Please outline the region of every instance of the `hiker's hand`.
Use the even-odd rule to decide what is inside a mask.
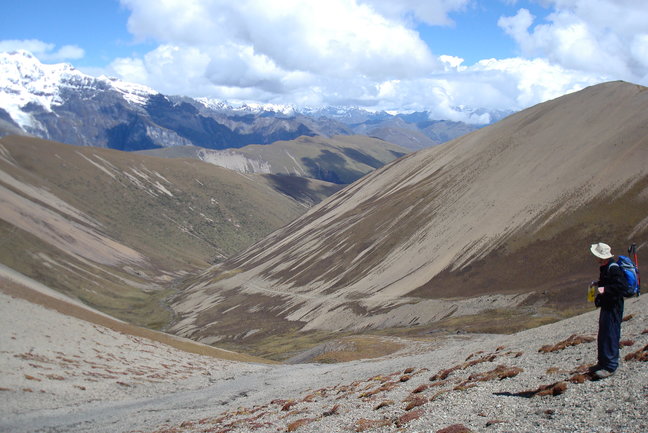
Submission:
[[[599,294],[603,294],[605,290],[605,288],[603,287],[598,287],[598,290]]]

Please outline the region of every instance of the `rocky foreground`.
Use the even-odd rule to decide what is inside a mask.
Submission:
[[[647,296],[627,301],[623,333],[622,364],[616,374],[606,380],[592,381],[586,369],[595,362],[597,311],[513,335],[460,335],[443,341],[414,343],[398,353],[386,358],[331,365],[268,365],[225,361],[186,352],[76,319],[12,296],[0,294],[0,431],[7,432],[270,432],[392,432],[648,432],[648,345]]]
[[[414,355],[396,357],[380,361],[340,365],[325,373],[333,375],[332,384],[322,387],[318,383],[297,393],[290,389],[291,378],[286,376],[285,385],[277,387],[276,398],[258,404],[224,408],[207,417],[178,420],[155,429],[155,433],[202,432],[296,431],[303,432],[381,432],[398,431],[452,433],[481,432],[648,432],[648,324],[646,320],[646,298],[627,300],[622,343],[623,365],[611,378],[595,382],[587,369],[595,362],[597,311],[554,324],[509,336],[494,336],[476,341],[449,341],[442,347]],[[335,373],[351,369],[355,379],[336,382]]]

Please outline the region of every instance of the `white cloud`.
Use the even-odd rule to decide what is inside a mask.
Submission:
[[[377,13],[371,4],[348,0],[330,0],[326,2],[315,0],[242,0],[235,2],[224,0],[189,0],[180,2],[149,0],[122,0],[122,4],[130,10],[129,29],[138,40],[154,39],[162,45],[140,58],[118,58],[111,66],[112,72],[127,80],[139,81],[163,92],[242,99],[251,95],[266,102],[273,99],[286,102],[323,104],[332,101],[350,101],[361,104],[374,103],[377,94],[376,83],[391,79],[411,79],[424,76],[443,67],[415,31],[402,24],[399,17],[389,18]]]
[[[83,49],[75,45],[65,45],[56,50],[56,44],[48,43],[34,39],[27,40],[4,40],[0,41],[0,51],[6,51],[25,50],[30,52],[43,61],[58,62],[68,60],[76,60],[84,57],[85,53]]]
[[[258,60],[258,56],[264,56],[278,68],[285,70],[297,70],[336,76],[355,74],[379,77],[420,74],[434,66],[435,59],[414,31],[377,13],[370,6],[351,0],[330,0],[326,2],[315,0],[242,0],[235,2],[224,0],[189,0],[180,2],[149,0],[121,0],[132,12],[129,22],[129,29],[138,39],[152,38],[162,43],[198,47],[204,52],[216,49],[222,54],[232,46],[247,47],[253,50],[254,55],[247,58]],[[241,60],[239,55],[230,55],[217,58],[226,67],[230,61],[235,63]]]
[[[400,110],[433,110],[438,117],[476,122],[484,118],[470,117],[456,107],[466,106],[505,109],[520,109],[605,80],[621,79],[648,85],[648,6],[644,0],[542,0],[541,4],[550,8],[551,13],[542,21],[521,7],[515,15],[501,18],[497,24],[518,44],[519,57],[507,59],[485,59],[471,66],[464,65],[460,52],[436,57],[413,29],[418,24],[453,26],[451,15],[460,13],[477,4],[472,0],[327,0],[182,0],[120,0],[130,12],[129,29],[137,40],[158,42],[159,46],[142,57],[118,59],[111,65],[113,72],[125,79],[146,84],[164,93],[214,97],[233,100],[305,105],[358,105],[373,109]],[[514,0],[499,0],[510,5],[519,4]]]
[[[648,72],[647,61],[641,48],[643,40],[648,33],[648,4],[642,0],[544,0],[555,9],[547,18],[548,23],[538,23],[533,27],[535,19],[526,9],[520,9],[515,16],[501,18],[498,24],[517,42],[524,57],[540,57],[565,68],[592,73],[603,74],[630,81],[641,82]]]

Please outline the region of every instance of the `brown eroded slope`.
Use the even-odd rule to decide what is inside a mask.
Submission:
[[[162,301],[172,291],[175,280],[232,255],[305,212],[306,205],[278,191],[274,179],[244,175],[195,160],[170,160],[111,150],[67,145],[28,137],[8,136],[0,139],[0,259],[1,263],[102,311],[129,322],[161,329],[172,316]]]
[[[610,82],[543,103],[509,117],[500,122],[443,145],[406,156],[350,185],[294,222],[223,264],[210,269],[177,296],[172,305],[179,316],[172,331],[209,343],[231,339],[242,341],[295,329],[336,331],[423,325],[451,316],[467,315],[525,304],[533,315],[539,306],[582,306],[584,288],[598,270],[588,251],[589,243],[605,240],[619,252],[632,240],[645,249],[648,217],[648,88],[623,82]]]

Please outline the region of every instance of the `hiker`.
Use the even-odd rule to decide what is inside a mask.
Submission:
[[[597,257],[600,268],[600,274],[598,282],[598,292],[595,299],[595,305],[600,308],[599,324],[597,340],[598,346],[598,362],[591,370],[594,376],[600,379],[608,377],[618,368],[619,360],[619,345],[621,333],[621,327],[624,305],[624,298],[625,278],[623,272],[613,259],[610,246],[604,243],[591,244],[590,249],[593,255]]]

